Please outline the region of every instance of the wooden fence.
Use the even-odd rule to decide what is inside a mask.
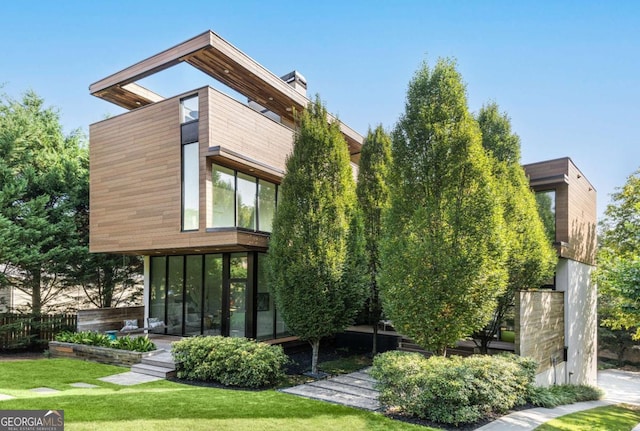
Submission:
[[[26,348],[45,342],[52,341],[57,333],[64,331],[75,331],[77,324],[77,314],[40,315],[5,313],[0,315],[0,350],[4,350]]]

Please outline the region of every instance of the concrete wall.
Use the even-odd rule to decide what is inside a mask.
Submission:
[[[564,372],[562,363],[564,355],[565,337],[565,309],[564,292],[545,290],[543,291],[521,291],[516,296],[516,308],[515,329],[516,333],[515,346],[515,353],[527,357],[533,358],[538,362],[537,379],[537,385],[547,385],[555,383],[562,383],[562,374],[558,375],[559,371]]]
[[[556,290],[565,292],[565,319],[567,323],[565,329],[565,337],[567,349],[567,366],[565,380],[568,383],[597,385],[597,289],[591,280],[591,273],[594,267],[583,263],[567,259],[559,259],[556,274]]]

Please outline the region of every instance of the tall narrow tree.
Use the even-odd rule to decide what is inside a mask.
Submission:
[[[479,127],[468,111],[465,87],[453,61],[441,59],[432,70],[425,65],[417,71],[408,88],[405,110],[392,135],[392,164],[390,180],[391,206],[385,217],[385,227],[381,250],[381,285],[385,312],[393,321],[394,327],[428,350],[442,354],[459,339],[470,335],[487,323],[506,282],[502,233],[502,216],[491,171],[491,162],[482,147]]]
[[[557,259],[555,251],[547,238],[544,227],[537,210],[535,195],[531,190],[524,170],[520,164],[520,138],[511,131],[511,125],[508,115],[500,113],[497,103],[491,103],[482,107],[478,115],[478,122],[482,135],[482,145],[493,159],[493,173],[496,178],[499,192],[497,197],[503,208],[505,231],[505,249],[507,253],[507,261],[508,281],[506,290],[498,299],[492,318],[485,329],[477,332],[474,338],[482,353],[487,353],[488,344],[494,337],[508,314],[515,306],[515,296],[517,291],[540,287],[545,279],[553,275]]]
[[[356,190],[359,206],[363,217],[365,237],[365,247],[367,263],[368,283],[367,319],[369,323],[373,325],[373,334],[372,355],[377,354],[378,323],[382,315],[382,306],[379,295],[378,276],[380,268],[380,259],[379,244],[381,236],[382,222],[382,212],[389,207],[389,193],[387,182],[391,160],[391,140],[380,124],[374,131],[369,130],[362,147],[359,166],[358,181]]]
[[[270,241],[269,256],[271,283],[278,309],[289,329],[303,340],[309,341],[312,347],[312,373],[318,374],[317,362],[320,340],[346,328],[352,322],[364,299],[362,244],[362,230],[356,207],[355,186],[347,146],[336,122],[328,123],[326,110],[317,97],[315,102],[300,114],[292,154],[287,158],[286,171],[280,189],[279,200]]]

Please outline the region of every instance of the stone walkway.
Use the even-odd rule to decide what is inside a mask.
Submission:
[[[379,410],[381,406],[378,400],[379,392],[374,389],[375,380],[368,374],[370,369],[368,368],[361,371],[304,384],[280,390],[283,392],[310,398],[349,406],[363,409],[373,411]]]
[[[640,405],[640,373],[628,372],[617,370],[607,370],[598,372],[598,386],[606,392],[604,400],[576,403],[551,409],[543,408],[537,408],[511,413],[477,429],[477,431],[531,431],[543,423],[560,416],[601,406],[622,403],[627,403]],[[379,411],[381,407],[377,399],[379,393],[374,388],[375,380],[368,374],[370,369],[366,369],[361,371],[304,384],[281,390],[283,392],[300,396],[373,411]],[[640,431],[640,424],[632,430]]]

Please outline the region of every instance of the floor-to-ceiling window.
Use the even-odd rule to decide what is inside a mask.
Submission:
[[[276,206],[277,196],[277,184],[213,163],[212,168],[212,210],[207,222],[207,228],[224,228],[235,227],[252,231],[271,232],[272,224]]]
[[[257,252],[239,252],[201,255],[169,256],[151,257],[150,282],[151,291],[149,305],[150,317],[156,317],[166,322],[166,333],[173,335],[222,335],[236,337],[244,336],[263,340],[286,336],[287,330],[275,307],[273,295],[269,288],[266,272],[266,254]]]

